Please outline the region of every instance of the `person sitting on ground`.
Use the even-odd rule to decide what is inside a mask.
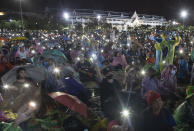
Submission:
[[[185,101],[181,104],[179,105],[175,111],[174,116],[177,126],[177,130],[180,131],[192,131],[190,130],[194,129],[194,86],[189,86],[186,90],[186,92],[187,96]]]
[[[13,84],[9,86],[9,89],[2,93],[3,95],[4,100],[1,106],[2,109],[5,110],[9,110],[14,113],[17,113],[18,115],[17,119],[15,120],[15,124],[18,125],[23,122],[27,120],[33,116],[39,109],[41,102],[41,93],[40,88],[37,87],[35,83],[33,83],[32,79],[31,79],[26,76],[26,69],[21,67],[16,70],[16,80]],[[33,102],[33,104],[32,105],[29,103]]]
[[[146,100],[149,107],[141,114],[140,122],[139,129],[136,130],[139,131],[175,131],[176,124],[174,119],[170,113],[169,112],[169,111],[163,108],[163,102],[159,93],[154,91],[150,91],[146,93]]]

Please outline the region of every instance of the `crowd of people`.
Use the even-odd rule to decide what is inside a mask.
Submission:
[[[88,119],[95,119],[96,121],[89,125],[85,124],[74,126],[72,120],[62,122],[63,130],[74,131],[84,131],[88,130],[97,131],[164,131],[194,131],[194,48],[193,44],[194,40],[193,31],[189,30],[171,30],[143,27],[139,27],[125,31],[119,31],[116,29],[104,29],[81,31],[77,30],[53,31],[25,31],[21,32],[5,31],[0,32],[0,43],[1,49],[0,60],[1,94],[0,119],[2,127],[5,127],[5,123],[11,123],[14,130],[33,130],[29,125],[31,119],[44,119],[49,110],[58,110],[55,103],[49,96],[54,97],[51,93],[65,93],[70,96],[74,97],[87,107],[86,113],[81,112],[68,106],[67,111],[62,109],[64,114],[71,112],[77,112],[76,117],[78,115],[86,117]],[[42,125],[33,129],[36,130],[47,130]],[[68,98],[63,98],[59,103],[63,104]],[[57,117],[53,118],[58,122]]]

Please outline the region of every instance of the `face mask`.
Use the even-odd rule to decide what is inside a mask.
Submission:
[[[171,74],[173,77],[176,73],[176,71],[174,70],[173,71],[172,69]]]
[[[113,75],[111,74],[107,76],[106,75],[106,79],[112,79],[113,77]]]

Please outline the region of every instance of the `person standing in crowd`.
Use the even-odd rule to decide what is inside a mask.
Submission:
[[[178,61],[178,72],[177,76],[179,83],[184,83],[189,81],[188,78],[189,75],[188,62],[184,57],[183,55]]]
[[[2,76],[11,69],[14,67],[10,64],[8,57],[4,56],[1,57],[0,66],[0,76]]]
[[[194,84],[194,62],[192,66],[191,76],[190,83],[193,84]]]
[[[115,55],[115,57],[113,57],[113,62],[111,64],[112,66],[120,68],[118,67],[122,66],[120,67],[126,67],[127,65],[126,59],[123,53],[122,56],[120,52],[116,52]]]
[[[20,57],[20,59],[27,59],[27,58],[29,54],[30,53],[26,50],[25,49],[24,44],[21,44],[19,47],[18,51],[16,53],[16,57]]]
[[[175,121],[173,117],[169,112],[169,111],[163,108],[163,102],[159,93],[154,91],[150,91],[146,93],[146,99],[148,106],[148,107],[141,115],[139,126],[137,130],[138,131],[176,131],[176,128],[175,130],[176,125]]]
[[[122,107],[119,104],[119,98],[118,98],[122,89],[122,88],[118,81],[113,78],[113,74],[110,67],[105,67],[107,68],[103,69],[102,73],[98,67],[97,62],[96,65],[97,78],[100,84],[100,88],[101,104],[102,111],[107,118],[111,119],[115,119],[119,113],[117,112],[120,111],[119,107]],[[103,76],[102,74],[103,73]]]
[[[194,129],[194,86],[189,86],[186,90],[186,99],[183,103],[179,105],[175,111],[174,116],[177,126],[177,130],[180,131],[192,131],[190,130]]]
[[[177,82],[176,73],[177,69],[176,68],[174,65],[170,65],[166,66],[163,70],[161,74],[161,79],[165,90],[169,93],[173,93],[177,87]]]
[[[148,72],[148,76],[147,74],[144,79],[142,81],[142,85],[141,94],[143,98],[147,92],[151,90],[157,91],[158,92],[163,93],[162,90],[163,86],[162,88],[162,83],[160,81],[157,77],[156,75],[156,71],[150,67],[147,72]]]

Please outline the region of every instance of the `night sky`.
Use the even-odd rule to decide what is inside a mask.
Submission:
[[[194,4],[194,0],[22,0],[22,3],[24,11],[39,11],[44,10],[44,7],[65,8],[89,9],[97,9],[108,10],[117,11],[134,12],[136,9],[137,13],[149,14],[158,15],[164,16],[169,19],[175,19],[180,21],[180,16],[179,18],[180,11],[181,9],[185,9],[189,11],[190,16],[188,17],[187,22],[189,24],[194,24],[194,7],[193,10]],[[19,0],[1,0],[0,3],[0,9],[20,10],[19,9]]]

